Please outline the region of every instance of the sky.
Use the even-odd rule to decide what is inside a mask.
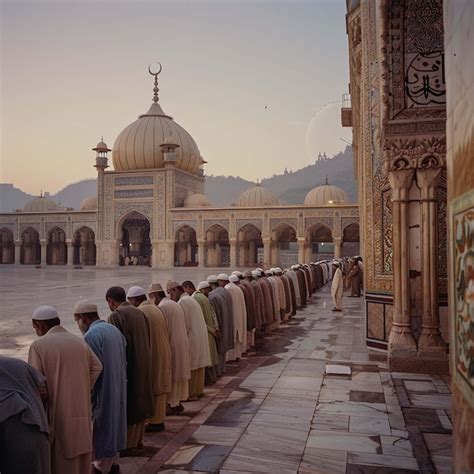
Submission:
[[[285,168],[296,170],[313,162],[320,151],[331,155],[344,148],[351,139],[350,130],[339,126],[341,97],[348,87],[347,37],[345,31],[345,0],[216,0],[84,1],[0,0],[1,69],[0,119],[1,141],[0,182],[12,183],[27,192],[38,194],[41,190],[53,193],[70,183],[95,176],[93,148],[102,137],[111,148],[118,133],[150,107],[154,79],[146,72],[150,63],[161,61],[163,69],[159,77],[161,107],[192,135],[207,163],[206,174],[240,176],[253,181],[283,172]]]

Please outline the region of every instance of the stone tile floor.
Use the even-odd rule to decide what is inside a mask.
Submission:
[[[144,458],[124,458],[120,463],[125,474],[166,472],[171,473],[211,472],[232,473],[452,473],[450,392],[448,377],[388,372],[383,354],[366,350],[364,342],[364,319],[361,299],[345,298],[344,314],[332,314],[329,293],[326,289],[314,296],[307,308],[260,343],[256,355],[242,359],[239,363],[228,364],[227,374],[215,385],[206,389],[204,397],[199,401],[185,403],[185,416],[167,418],[167,433],[146,435],[145,444],[159,449],[156,453]],[[325,375],[325,364],[329,362],[352,367],[352,376]]]
[[[367,350],[365,346],[365,325],[362,299],[344,297],[344,314],[332,313],[328,288],[314,295],[307,308],[259,343],[256,354],[228,366],[226,375],[216,384],[206,389],[204,397],[198,401],[185,403],[185,416],[167,418],[166,432],[146,435],[144,457],[120,459],[124,474],[165,472],[278,473],[396,473],[427,472],[448,473],[452,471],[450,390],[448,377],[389,372],[383,354]],[[50,303],[57,305],[67,328],[79,334],[72,317],[72,308],[79,297],[87,297],[99,304],[102,318],[107,316],[104,298],[106,288],[115,284],[148,286],[152,281],[165,283],[168,278],[200,280],[204,274],[196,269],[181,270],[172,274],[141,268],[107,270],[93,269],[74,270],[62,269],[37,270],[32,268],[1,268],[0,297],[4,303],[0,309],[0,353],[25,358],[34,335],[31,326],[31,313],[36,305]],[[329,362],[351,366],[352,376],[325,376],[325,364]]]

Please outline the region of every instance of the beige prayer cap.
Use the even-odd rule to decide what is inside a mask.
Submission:
[[[229,277],[229,281],[233,283],[235,283],[239,281],[240,280],[238,276],[236,275],[232,275]]]
[[[148,292],[148,294],[160,292],[162,292],[164,291],[162,285],[158,283],[154,283],[150,285]]]
[[[133,298],[146,295],[146,293],[144,289],[138,286],[133,286],[128,290],[127,294],[127,298]]]
[[[86,299],[82,299],[78,301],[74,307],[74,314],[82,314],[93,313],[97,313],[98,311],[97,305]]]
[[[179,282],[169,280],[166,285],[167,292],[168,290],[174,289],[180,286],[181,286]]]
[[[243,276],[247,278],[250,277],[252,277],[252,271],[248,270],[246,270],[245,272],[244,270]]]
[[[33,320],[44,321],[55,319],[60,317],[57,310],[55,307],[48,305],[44,305],[38,307],[34,310],[32,318]]]
[[[197,289],[200,290],[207,288],[210,288],[210,284],[206,281],[203,281],[199,282]]]
[[[211,275],[207,277],[207,282],[210,283],[217,283],[218,279],[219,278],[215,275]]]
[[[217,276],[218,281],[219,280],[224,281],[229,281],[229,276],[227,274],[223,273],[222,273]]]
[[[234,271],[233,270],[232,275],[237,275],[235,276],[242,277],[243,275],[243,273],[239,271]]]

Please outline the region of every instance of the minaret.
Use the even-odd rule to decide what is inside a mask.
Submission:
[[[97,197],[98,201],[97,210],[97,219],[96,240],[97,250],[96,265],[102,265],[110,263],[102,261],[101,243],[104,239],[104,226],[105,200],[104,179],[105,169],[108,168],[108,154],[111,150],[107,146],[102,137],[100,142],[91,150],[96,151],[96,164],[94,165],[98,172],[97,187]]]

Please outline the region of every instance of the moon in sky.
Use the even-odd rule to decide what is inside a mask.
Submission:
[[[352,132],[351,128],[342,127],[341,122],[341,104],[338,100],[337,102],[328,104],[316,110],[308,124],[305,138],[306,152],[308,157],[312,160],[316,159],[319,153],[326,153],[329,158],[345,149],[347,145],[341,138],[350,143],[352,142]]]

